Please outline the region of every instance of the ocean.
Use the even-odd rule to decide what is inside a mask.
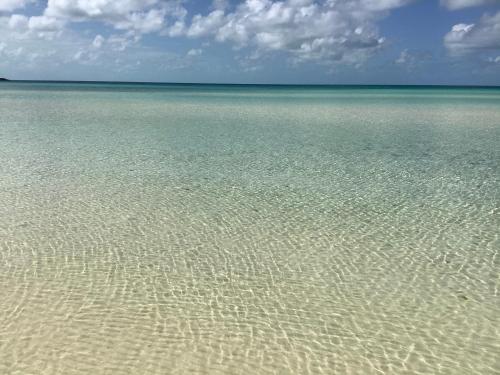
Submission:
[[[0,374],[500,374],[500,87],[296,86],[1,82],[0,91]]]

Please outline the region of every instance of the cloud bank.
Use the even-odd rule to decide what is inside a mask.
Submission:
[[[366,62],[383,50],[387,50],[386,62],[390,65],[413,69],[429,59],[427,55],[414,50],[409,46],[401,46],[399,56],[391,52],[391,43],[380,29],[381,22],[395,10],[421,0],[243,0],[237,1],[215,0],[210,4],[184,0],[0,0],[0,67],[34,67],[44,65],[92,65],[96,67],[126,66],[135,69],[146,64],[157,64],[163,67],[162,58],[168,60],[171,66],[182,67],[208,59],[212,50],[224,51],[232,57],[231,64],[241,71],[250,72],[258,70],[270,61],[279,61],[293,67],[312,65],[331,72],[345,68],[360,71]],[[475,22],[469,21],[450,25],[446,35],[441,36],[449,57],[494,61],[500,52],[500,12],[484,15]],[[479,6],[500,4],[500,0],[434,0],[450,11]],[[176,52],[168,52],[169,46],[175,46]],[[197,8],[196,13],[187,9]]]
[[[343,1],[329,0],[325,1],[301,0],[272,1],[268,0],[248,0],[235,7],[232,11],[228,11],[226,6],[215,6],[214,10],[206,15],[196,14],[189,25],[175,26],[174,35],[184,35],[191,38],[205,37],[232,44],[237,49],[248,47],[255,49],[258,54],[281,51],[288,53],[295,62],[313,60],[328,63],[338,62],[354,64],[360,64],[384,44],[385,38],[380,35],[376,23],[387,15],[389,10],[409,4],[411,0],[359,0]]]
[[[247,0],[231,7],[229,2],[219,0],[214,2],[209,13],[195,15],[189,20],[182,0],[49,0],[42,15],[29,17],[19,14],[12,14],[9,21],[10,28],[19,32],[38,32],[40,37],[51,37],[72,23],[99,22],[123,33],[123,49],[146,34],[156,33],[165,37],[180,37],[212,39],[217,42],[231,44],[235,50],[249,49],[254,58],[266,54],[280,52],[286,54],[293,63],[313,61],[325,64],[338,63],[360,65],[383,46],[386,39],[380,34],[377,23],[393,9],[409,4],[412,0],[285,0],[281,1],[261,0]],[[15,0],[1,0],[5,9],[13,10],[25,5],[25,1]]]

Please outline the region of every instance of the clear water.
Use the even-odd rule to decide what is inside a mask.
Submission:
[[[24,83],[0,83],[0,374],[483,374],[500,374],[500,90],[475,88],[332,88]]]

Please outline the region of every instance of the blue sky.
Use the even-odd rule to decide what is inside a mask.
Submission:
[[[500,0],[249,0],[243,1],[143,0],[0,0],[0,75],[16,79],[98,80],[184,82],[257,83],[370,84],[461,84],[500,85]]]

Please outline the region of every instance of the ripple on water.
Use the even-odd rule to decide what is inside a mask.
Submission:
[[[272,91],[267,97],[205,94],[179,98],[171,93],[64,92],[64,99],[57,90],[44,93],[0,90],[0,203],[0,374],[250,374],[430,374],[494,374],[500,372],[499,223],[500,110],[490,101],[478,98],[466,103],[441,91],[430,101],[393,98],[385,95],[356,103],[356,94],[310,93],[306,99],[282,92],[274,100]]]

